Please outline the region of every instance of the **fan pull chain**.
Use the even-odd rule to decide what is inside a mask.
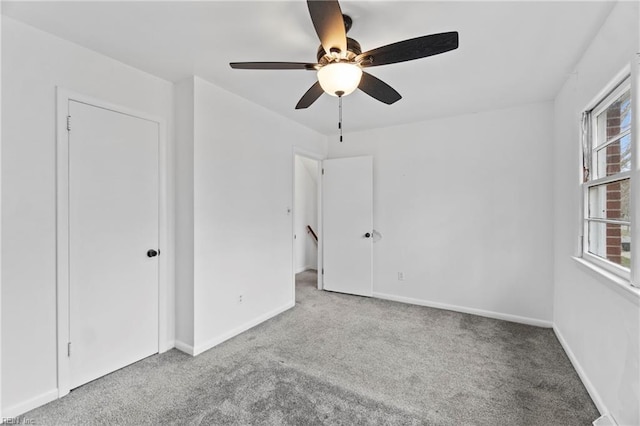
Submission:
[[[342,118],[342,97],[343,91],[342,93],[338,92],[335,92],[338,94],[339,102],[339,120],[338,124],[339,132],[339,142],[343,142]]]

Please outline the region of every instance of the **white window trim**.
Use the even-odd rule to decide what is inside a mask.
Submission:
[[[632,108],[631,127],[632,131],[631,136],[631,143],[635,149],[632,154],[631,163],[631,197],[630,202],[632,206],[631,213],[631,243],[635,245],[635,250],[632,249],[631,258],[631,273],[630,284],[636,289],[640,289],[640,141],[639,136],[640,126],[640,54],[635,54],[630,62],[629,73],[631,76],[631,90]]]
[[[573,256],[572,258],[576,263],[580,265],[611,288],[630,300],[640,306],[640,288],[630,285],[629,281],[600,267],[592,262],[584,259],[585,258]]]
[[[596,128],[595,117],[611,105],[625,90],[631,90],[632,108],[632,114],[631,129],[595,147],[590,147],[592,158],[596,148],[601,149],[630,133],[633,146],[633,152],[631,160],[631,171],[603,177],[585,182],[581,181],[580,185],[582,190],[580,226],[581,232],[580,239],[579,262],[588,266],[594,271],[599,273],[610,280],[616,276],[615,282],[620,285],[622,281],[626,287],[632,288],[632,293],[638,295],[636,290],[640,287],[638,267],[640,263],[639,258],[640,244],[635,244],[637,240],[637,219],[640,215],[638,201],[634,195],[635,189],[638,185],[638,162],[639,152],[637,131],[639,108],[637,84],[640,80],[638,73],[638,65],[634,64],[635,73],[631,73],[631,65],[624,67],[587,105],[582,111],[588,111],[592,119],[591,124],[592,135],[596,135]],[[593,254],[588,251],[588,243],[586,239],[588,235],[588,194],[589,188],[607,183],[619,181],[625,179],[630,179],[631,185],[631,239],[632,243],[631,264],[629,269],[623,267]],[[602,221],[606,223],[625,223],[628,221],[618,221],[607,219]],[[590,174],[594,173],[593,164],[589,164]]]

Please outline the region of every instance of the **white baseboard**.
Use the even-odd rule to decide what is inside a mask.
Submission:
[[[14,418],[34,409],[57,399],[58,399],[58,389],[56,388],[35,397],[12,406],[3,408],[2,413],[3,419],[7,419]]]
[[[170,341],[166,341],[164,347],[159,349],[159,353],[163,353],[168,351],[176,347],[176,343],[175,340],[168,340]]]
[[[287,310],[295,306],[295,301],[292,301],[281,307],[271,311],[261,316],[247,322],[238,327],[235,328],[200,345],[191,348],[194,353],[190,353],[195,356],[222,343],[227,340],[238,335],[243,332]],[[179,348],[176,341],[176,347],[181,350],[188,353],[187,351]]]
[[[316,270],[316,267],[313,265],[308,265],[303,267],[302,267],[295,270],[295,274],[296,274],[310,270]]]
[[[607,407],[605,405],[596,389],[591,382],[569,346],[559,329],[554,324],[553,330],[557,338],[581,380],[599,412],[602,415],[608,413]]]
[[[372,297],[388,300],[429,307],[448,310],[465,313],[491,318],[541,327],[549,328],[554,324],[550,321],[502,313],[448,304],[394,295],[382,293],[374,292]]]
[[[178,340],[176,340],[174,346],[177,349],[188,354],[193,356],[194,354],[194,347],[183,342]]]
[[[618,425],[614,418],[609,414],[605,414],[600,417],[593,422],[592,423],[593,426],[618,426]]]

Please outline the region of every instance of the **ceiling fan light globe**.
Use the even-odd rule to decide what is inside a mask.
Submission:
[[[353,92],[359,85],[362,75],[362,69],[357,65],[352,63],[338,62],[334,62],[326,65],[319,69],[317,73],[318,80],[323,90],[328,94],[337,97],[338,93],[342,92],[341,96],[345,96]]]

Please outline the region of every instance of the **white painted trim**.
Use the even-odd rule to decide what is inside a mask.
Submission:
[[[631,171],[625,172],[620,172],[613,175],[603,177],[585,182],[584,185],[587,188],[589,188],[606,184],[612,183],[623,180],[632,178]],[[622,223],[629,221],[619,220],[615,221]],[[600,219],[606,221],[607,219]],[[599,219],[594,217],[593,219]],[[613,219],[609,219],[613,222]]]
[[[554,324],[550,321],[515,315],[483,310],[455,305],[412,298],[376,292],[374,292],[372,297],[388,300],[416,305],[442,309],[481,316],[496,319],[519,323],[546,328],[551,328]]]
[[[2,419],[12,419],[38,407],[48,403],[57,399],[58,397],[58,389],[53,389],[44,393],[15,405],[8,407],[4,408]]]
[[[62,397],[70,392],[69,363],[67,355],[67,343],[69,339],[69,277],[68,196],[68,134],[66,128],[66,119],[68,115],[68,105],[70,100],[88,104],[154,122],[158,124],[159,134],[159,245],[161,253],[159,257],[158,326],[158,352],[162,353],[173,347],[168,340],[168,317],[172,310],[168,305],[168,295],[174,285],[173,260],[174,235],[173,230],[173,196],[170,186],[172,175],[171,163],[169,159],[170,149],[167,136],[167,127],[165,119],[68,90],[61,87],[56,87],[56,177],[56,243],[57,265],[57,367],[58,384],[57,396]]]
[[[317,219],[317,234],[318,238],[317,245],[317,261],[316,270],[318,271],[317,280],[317,290],[324,290],[324,276],[323,272],[324,258],[323,217],[323,178],[322,180],[323,172],[323,164],[324,158],[318,161],[317,176]]]
[[[191,348],[193,353],[191,353],[194,356],[198,355],[254,327],[269,319],[278,315],[294,307],[295,305],[295,299],[285,305],[269,312],[227,332],[193,348]],[[187,353],[191,352],[181,349],[176,345],[177,348]],[[184,349],[189,349],[188,345],[184,345]]]
[[[632,284],[627,280],[597,265],[593,262],[588,261],[580,257],[572,257],[573,260],[584,267],[597,278],[605,282],[614,290],[640,307],[640,289],[632,286]]]
[[[2,58],[1,50],[2,42],[1,44],[2,34],[2,20],[0,17],[0,81],[2,81]],[[2,295],[1,273],[0,276],[0,330],[2,330],[1,317],[2,319],[2,300],[1,293]],[[2,130],[2,114],[1,101],[0,104],[0,147],[2,146],[1,140]],[[2,182],[1,175],[2,177],[1,168],[1,156],[2,158],[1,152],[2,150],[0,149],[0,200],[2,199],[1,194]],[[2,225],[1,227],[2,220],[1,207],[0,210],[0,242],[2,239]],[[0,366],[2,365],[2,356],[1,331],[0,334]],[[2,269],[2,250],[1,248],[2,244],[0,244],[0,272]],[[2,405],[0,402],[0,419],[4,418],[3,414]],[[2,389],[1,391],[2,386],[0,386],[0,401],[2,401]],[[2,383],[2,372],[0,367],[0,384]],[[0,83],[0,99],[2,99],[2,88]]]
[[[618,424],[611,414],[609,413],[603,415],[597,419],[592,422],[592,426],[617,426]]]
[[[630,270],[614,263],[606,259],[600,257],[589,252],[585,243],[585,250],[578,259],[585,263],[590,263],[593,267],[604,272],[605,271],[610,274],[619,277],[623,281],[630,283]],[[585,230],[587,229],[590,220],[588,218],[585,222]]]
[[[632,131],[631,136],[631,144],[635,148],[631,160],[631,168],[632,172],[630,194],[631,199],[630,202],[633,207],[631,210],[631,242],[637,247],[631,252],[630,275],[630,284],[636,288],[640,288],[640,250],[636,250],[640,239],[640,191],[637,189],[640,188],[640,145],[639,141],[640,129],[640,53],[636,53],[630,61],[631,71],[631,98],[633,103],[632,108],[631,127]]]
[[[183,342],[178,340],[176,340],[174,346],[177,349],[181,351],[190,355],[194,356],[194,347]]]
[[[560,331],[556,325],[553,325],[553,330],[557,338],[578,375],[581,380],[599,412],[602,415],[608,412],[607,408],[594,385],[591,382]]]
[[[69,269],[68,256],[69,248],[68,219],[69,215],[68,206],[68,171],[69,167],[68,160],[68,136],[66,128],[66,118],[68,114],[68,103],[72,95],[58,86],[56,96],[57,107],[56,112],[56,179],[56,258],[57,266],[56,270],[57,302],[57,360],[58,398],[68,394],[70,390],[70,371],[67,356],[67,343],[69,339]]]

